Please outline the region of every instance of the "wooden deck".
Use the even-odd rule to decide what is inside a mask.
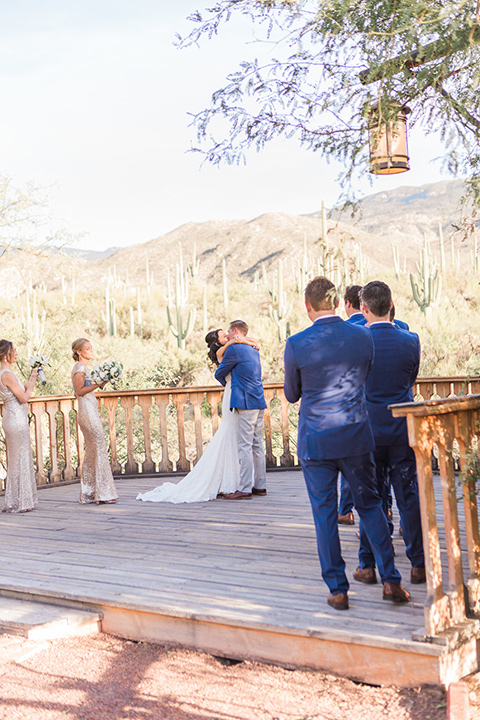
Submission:
[[[228,657],[257,659],[289,666],[323,669],[376,684],[414,685],[424,682],[444,682],[455,675],[456,656],[447,647],[412,639],[423,635],[425,586],[409,586],[409,566],[401,537],[395,536],[396,561],[414,601],[406,607],[383,602],[381,585],[367,586],[351,581],[349,611],[340,613],[326,605],[327,590],[321,578],[312,518],[301,471],[294,470],[268,473],[268,496],[240,502],[223,501],[186,505],[144,503],[135,500],[136,494],[154,487],[160,479],[141,476],[117,480],[120,499],[118,505],[80,506],[77,501],[79,488],[76,484],[41,490],[38,510],[22,515],[0,514],[0,539],[1,547],[0,592],[99,609],[104,613],[103,630],[124,637],[181,645]],[[349,579],[357,565],[357,525],[339,529]]]

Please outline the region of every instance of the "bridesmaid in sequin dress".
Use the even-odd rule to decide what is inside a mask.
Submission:
[[[0,395],[4,405],[2,424],[6,440],[7,458],[7,472],[5,502],[2,512],[20,513],[33,510],[37,499],[37,491],[33,461],[28,416],[28,403],[37,378],[38,370],[34,370],[26,384],[21,383],[13,372],[12,367],[17,358],[17,351],[12,342],[2,339],[0,343]]]
[[[93,351],[91,343],[86,338],[80,338],[72,343],[73,358],[76,362],[72,370],[72,380],[76,397],[78,401],[78,421],[85,440],[85,453],[81,469],[80,503],[116,503],[118,496],[110,466],[104,432],[98,409],[98,405],[94,390],[104,386],[93,383],[88,366],[89,361],[93,358]]]

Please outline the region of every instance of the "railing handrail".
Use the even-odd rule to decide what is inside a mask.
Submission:
[[[410,415],[421,417],[444,414],[457,411],[475,410],[480,408],[480,393],[467,396],[446,398],[421,401],[417,402],[401,403],[388,406],[394,417],[402,417]]]
[[[202,386],[169,387],[159,388],[98,391],[95,393],[98,398],[112,397],[114,395],[118,397],[123,397],[155,395],[158,396],[176,394],[176,393],[187,394],[209,393],[215,391],[223,391],[223,386],[218,384],[214,385]],[[457,383],[466,384],[477,381],[480,382],[480,376],[444,376],[440,377],[418,377],[413,387],[420,384],[433,383],[431,384],[452,383]],[[37,396],[30,397],[29,404],[33,403],[60,400],[74,400],[76,396],[72,393],[64,394]],[[263,384],[264,389],[269,390],[282,389],[284,384],[283,382],[269,382]],[[420,405],[423,403],[407,403],[395,405],[397,408],[412,405]],[[423,402],[435,403],[444,402],[444,400],[432,400]]]

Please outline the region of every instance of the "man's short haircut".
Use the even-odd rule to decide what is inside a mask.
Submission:
[[[391,291],[388,285],[381,281],[371,281],[360,290],[360,302],[364,305],[377,317],[382,317],[389,315],[392,303],[392,296]]]
[[[354,309],[360,311],[360,302],[359,293],[362,287],[358,285],[353,285],[347,287],[345,291],[344,300],[345,304],[348,301]]]
[[[249,327],[246,322],[245,322],[241,320],[235,320],[230,323],[230,327],[234,328],[240,331],[243,335],[248,335]]]
[[[305,289],[305,301],[308,302],[314,311],[333,310],[337,307],[338,301],[336,289],[334,283],[325,277],[317,276],[309,282]]]

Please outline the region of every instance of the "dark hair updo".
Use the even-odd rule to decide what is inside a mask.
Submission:
[[[205,337],[205,341],[209,349],[207,355],[210,361],[215,365],[219,365],[216,353],[222,346],[219,340],[219,333],[221,329],[217,329],[209,332]]]

